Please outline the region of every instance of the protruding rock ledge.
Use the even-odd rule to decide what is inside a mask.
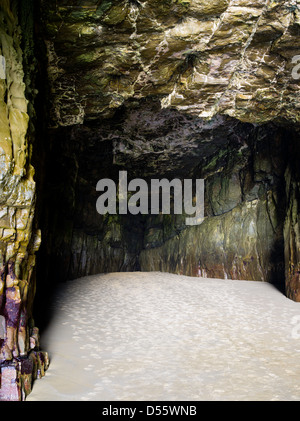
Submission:
[[[49,358],[47,352],[32,350],[26,357],[18,358],[11,361],[5,361],[0,364],[0,401],[24,401],[29,393],[31,392],[34,380],[38,379],[44,376],[49,364]]]

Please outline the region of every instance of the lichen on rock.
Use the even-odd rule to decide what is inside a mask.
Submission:
[[[171,107],[209,119],[219,113],[250,122],[263,122],[288,119],[299,123],[299,86],[292,77],[292,58],[299,49],[299,14],[297,6],[292,7],[288,1],[279,2],[255,0],[249,3],[239,0],[206,2],[202,1],[148,1],[139,2],[103,2],[98,6],[87,6],[84,1],[76,7],[69,6],[58,8],[51,1],[45,8],[44,17],[46,25],[51,28],[46,35],[49,47],[50,68],[55,68],[53,83],[54,98],[59,98],[62,92],[66,92],[66,86],[72,87],[73,95],[69,95],[74,107],[67,109],[64,101],[54,102],[53,124],[72,124],[79,115],[86,120],[108,115],[108,108],[112,111],[118,108],[129,98],[137,98],[148,95],[160,95],[162,107]],[[102,88],[98,91],[90,91],[86,81],[89,77],[93,77],[94,83]],[[84,72],[84,78],[77,78],[74,72],[77,68]],[[78,25],[74,23],[74,14],[81,15]],[[117,87],[112,81],[115,75],[119,78]],[[98,108],[93,107],[97,96]]]
[[[34,351],[30,346],[30,338],[33,327],[32,308],[35,285],[33,271],[35,264],[35,253],[38,249],[41,233],[35,226],[34,220],[36,187],[33,177],[33,168],[30,162],[29,151],[29,122],[28,101],[25,94],[26,86],[24,81],[23,56],[21,45],[21,35],[17,12],[15,6],[11,9],[10,1],[6,1],[0,8],[0,37],[1,41],[0,52],[5,58],[5,79],[0,80],[1,105],[0,110],[0,149],[1,153],[0,200],[0,314],[4,321],[0,344],[1,382],[0,400],[19,400],[24,398],[30,391],[34,375],[35,366],[31,363],[32,371],[22,372],[25,361]],[[12,378],[7,373],[11,373],[15,379],[14,387],[11,382]],[[42,363],[45,370],[48,363]]]

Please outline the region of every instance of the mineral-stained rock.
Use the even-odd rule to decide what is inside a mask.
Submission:
[[[299,207],[300,189],[299,158],[299,139],[295,138],[289,149],[290,158],[290,162],[285,174],[286,183],[287,201],[288,205],[287,210],[284,229],[285,245],[285,271],[287,295],[296,301],[300,301],[300,211]]]
[[[49,57],[49,72],[53,94],[53,125],[73,125],[88,120],[110,115],[130,98],[140,98],[159,94],[163,107],[174,107],[187,113],[210,118],[217,114],[225,114],[249,122],[267,122],[275,119],[299,122],[299,85],[292,77],[292,57],[296,55],[300,47],[299,36],[299,12],[297,2],[283,1],[269,1],[217,0],[212,2],[200,1],[147,0],[134,2],[79,2],[75,5],[59,4],[54,1],[42,1]]]
[[[45,375],[45,370],[48,368],[49,362],[47,353],[43,352],[31,351],[27,357],[23,359],[21,358],[1,365],[0,370],[0,401],[17,401],[24,400],[29,393],[31,392],[34,379],[40,378]]]
[[[20,389],[18,386],[18,382],[16,364],[12,365],[1,366],[1,382],[0,397],[1,401],[16,401],[21,400],[21,396]]]
[[[0,54],[5,57],[4,79],[0,79],[0,310],[1,324],[0,347],[0,361],[1,377],[0,400],[22,400],[29,392],[33,379],[34,365],[28,354],[39,352],[37,347],[30,352],[30,330],[33,324],[32,313],[32,303],[35,287],[35,280],[33,274],[33,269],[35,265],[35,253],[38,249],[41,235],[34,221],[35,209],[36,187],[33,177],[34,171],[30,161],[30,147],[33,140],[33,133],[29,126],[29,120],[32,115],[32,103],[29,107],[26,91],[24,68],[24,56],[30,57],[29,48],[22,51],[22,42],[20,26],[18,4],[8,1],[1,2],[0,13]],[[29,8],[21,1],[19,5],[29,26],[32,19]],[[39,363],[43,356],[37,354],[37,364],[44,366],[42,371],[47,368],[47,362]]]
[[[149,248],[141,252],[140,259],[141,270],[150,271],[161,271],[186,274],[192,276],[197,276],[217,278],[242,279],[265,281],[274,280],[274,276],[279,276],[282,271],[282,261],[277,261],[272,267],[271,256],[275,243],[272,226],[266,209],[267,203],[255,200],[236,207],[231,211],[217,217],[207,218],[200,226],[187,228],[169,240],[159,247]],[[256,235],[259,230],[261,236]]]

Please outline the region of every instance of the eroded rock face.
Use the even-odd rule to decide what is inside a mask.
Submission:
[[[30,386],[34,377],[33,373],[36,369],[36,364],[32,363],[31,374],[27,369],[26,374],[31,376],[31,380],[26,379],[26,388],[22,383],[25,378],[22,372],[20,358],[25,359],[38,344],[33,340],[34,330],[32,315],[32,305],[35,287],[34,271],[35,263],[35,253],[39,247],[41,239],[41,232],[37,228],[34,221],[35,207],[35,191],[34,170],[30,162],[30,136],[29,123],[30,113],[26,96],[26,86],[24,80],[24,65],[21,41],[21,30],[18,20],[18,14],[17,5],[6,1],[0,7],[0,54],[5,58],[6,64],[2,69],[2,78],[0,82],[0,257],[0,316],[1,320],[0,339],[0,353],[1,383],[0,400],[13,400],[17,396],[22,398],[29,392]],[[8,396],[9,380],[8,372],[13,373],[14,378],[18,380],[11,396]]]
[[[292,58],[299,53],[299,5],[298,1],[230,0],[199,1],[189,0],[108,1],[79,1],[71,4],[67,1],[42,1],[45,22],[49,61],[49,74],[53,91],[53,125],[72,125],[110,115],[129,99],[138,99],[154,95],[159,96],[162,107],[172,107],[189,114],[210,118],[217,114],[225,114],[249,122],[266,122],[277,119],[299,122],[299,84],[292,76]]]
[[[287,296],[296,301],[300,301],[300,257],[299,218],[300,214],[299,207],[299,184],[300,180],[299,173],[299,132],[294,135],[294,136],[289,148],[290,161],[285,174],[287,198],[287,210],[284,228],[285,246],[285,271]]]
[[[150,218],[145,232],[144,243],[145,250],[141,252],[140,261],[142,270],[161,270],[197,276],[236,279],[248,279],[280,283],[284,276],[283,236],[282,232],[285,207],[283,176],[285,168],[285,150],[279,133],[275,127],[267,126],[250,130],[246,133],[235,128],[235,134],[245,142],[234,147],[233,142],[220,148],[214,158],[200,164],[196,173],[205,179],[205,221],[197,227],[185,227],[183,218],[174,222],[168,215]]]

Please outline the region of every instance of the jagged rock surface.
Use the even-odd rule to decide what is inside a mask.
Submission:
[[[3,72],[5,77],[0,80],[0,327],[0,400],[11,400],[23,398],[29,391],[38,362],[36,358],[30,360],[31,373],[26,361],[38,346],[34,338],[34,322],[32,318],[32,307],[35,288],[34,268],[35,264],[35,253],[39,247],[41,239],[41,232],[37,228],[34,220],[35,212],[36,187],[34,179],[34,169],[31,163],[30,145],[32,141],[33,132],[30,128],[29,120],[34,118],[32,109],[28,102],[26,88],[24,69],[26,58],[26,51],[22,50],[21,26],[18,20],[17,4],[5,0],[1,5],[0,12],[0,54],[5,58],[6,64]],[[16,381],[9,398],[10,383],[11,373]],[[27,364],[26,373],[22,369]],[[44,369],[48,364],[43,365]]]
[[[217,114],[225,114],[249,122],[265,122],[273,120],[286,120],[299,123],[299,84],[292,76],[292,58],[300,51],[300,14],[298,1],[230,0],[185,0],[93,1],[66,2],[42,1],[47,32],[47,43],[49,59],[49,74],[53,91],[53,125],[72,125],[110,115],[129,99],[138,99],[153,95],[159,96],[162,107],[172,107],[189,114],[210,118]]]

